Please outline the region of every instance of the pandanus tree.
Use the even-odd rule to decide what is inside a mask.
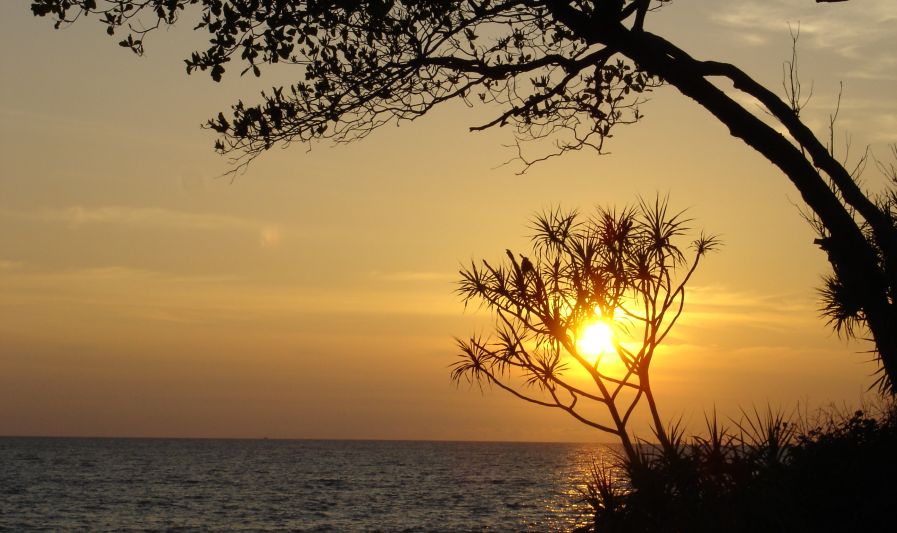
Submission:
[[[864,189],[820,137],[813,132],[793,105],[733,64],[695,56],[649,28],[650,14],[672,0],[31,0],[32,12],[55,19],[57,27],[93,15],[111,35],[125,31],[119,44],[141,55],[150,32],[193,17],[196,30],[209,33],[208,47],[194,52],[186,60],[187,72],[206,71],[217,81],[230,68],[259,75],[268,64],[295,65],[297,82],[264,92],[258,104],[237,102],[229,113],[220,113],[206,125],[220,134],[215,148],[234,157],[239,168],[275,145],[329,138],[340,142],[357,139],[390,122],[413,119],[450,100],[486,103],[497,116],[471,129],[511,126],[518,141],[551,139],[549,152],[520,156],[526,164],[587,146],[600,151],[616,126],[641,120],[645,92],[665,83],[701,106],[732,133],[779,168],[799,192],[821,234],[818,242],[834,270],[825,290],[827,314],[847,332],[872,339],[880,364],[882,389],[895,393],[897,381],[897,226],[893,211]],[[714,9],[724,13],[738,2],[714,2]]]
[[[651,388],[650,367],[659,347],[682,314],[686,297],[686,283],[691,279],[703,255],[719,246],[716,238],[702,234],[683,250],[681,242],[689,233],[682,213],[671,213],[665,199],[621,209],[599,209],[589,217],[556,209],[534,218],[531,256],[517,255],[508,250],[502,262],[474,262],[462,269],[458,290],[466,304],[480,304],[493,313],[496,321],[494,333],[457,341],[461,350],[452,370],[453,380],[497,386],[528,402],[565,411],[580,422],[618,437],[630,459],[636,454],[634,438],[626,428],[641,401],[647,404],[653,430],[662,447],[670,444]]]

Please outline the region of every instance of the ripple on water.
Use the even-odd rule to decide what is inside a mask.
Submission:
[[[568,531],[583,520],[574,485],[582,481],[589,456],[603,450],[595,445],[552,444],[325,441],[110,439],[50,439],[4,438],[0,440],[0,515],[0,530],[34,529],[107,531],[212,530],[335,532],[371,532]]]

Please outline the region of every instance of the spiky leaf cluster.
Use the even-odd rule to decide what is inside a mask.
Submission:
[[[551,210],[534,218],[531,255],[518,255],[508,250],[501,262],[474,262],[462,269],[458,291],[466,304],[482,305],[496,316],[495,334],[459,340],[460,353],[451,373],[454,380],[497,385],[530,402],[561,408],[589,425],[617,434],[623,433],[630,415],[643,394],[649,395],[647,375],[655,351],[680,316],[685,298],[685,286],[702,256],[719,245],[714,237],[700,236],[688,251],[681,248],[681,241],[689,230],[681,213],[671,213],[664,199],[621,209],[598,209],[587,218],[574,211]],[[615,347],[625,368],[621,371],[609,370],[580,352],[576,342],[584,324],[598,316],[610,317],[618,315],[617,328],[636,344],[618,342]],[[576,403],[583,399],[605,405],[613,422],[608,425],[581,414]],[[572,365],[591,378],[590,390],[577,386],[569,371]],[[624,402],[621,392],[632,393]]]
[[[821,301],[820,311],[837,334],[849,338],[861,338],[869,336],[871,332],[868,296],[856,288],[842,268],[833,264],[833,271],[823,276],[821,286],[818,291]],[[875,230],[870,223],[859,216],[856,210],[850,210],[851,214],[869,244],[885,286],[885,301],[892,314],[891,321],[897,320],[897,265],[880,239],[876,237]],[[887,162],[874,158],[878,171],[887,179],[886,187],[876,195],[872,196],[882,217],[883,224],[891,229],[891,240],[897,240],[897,165],[897,143],[890,146],[891,159]],[[805,217],[819,237],[814,241],[828,254],[832,253],[832,233],[817,216],[805,213]],[[880,392],[893,395],[897,392],[897,384],[881,364],[877,370],[878,377],[873,384]],[[868,150],[854,170],[853,176],[858,182],[867,163]],[[876,347],[871,353],[880,361],[881,351]],[[892,328],[892,336],[897,335]],[[891,246],[897,246],[895,241]]]

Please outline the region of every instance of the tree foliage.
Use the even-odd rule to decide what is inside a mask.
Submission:
[[[870,335],[882,364],[882,387],[893,392],[897,377],[897,233],[893,213],[860,187],[849,170],[802,121],[798,109],[730,63],[697,59],[660,35],[646,29],[646,18],[668,0],[32,0],[32,11],[64,25],[88,15],[97,17],[109,33],[125,32],[120,44],[140,54],[151,31],[193,16],[197,30],[209,33],[208,48],[193,52],[186,61],[187,71],[208,71],[216,81],[233,65],[242,73],[261,74],[263,68],[279,62],[297,66],[297,83],[262,93],[260,104],[239,102],[207,123],[220,135],[215,147],[243,165],[277,143],[304,142],[325,137],[346,142],[363,136],[393,120],[412,119],[451,99],[496,104],[501,110],[492,120],[471,129],[512,126],[519,142],[550,138],[553,149],[533,154],[520,151],[525,164],[588,146],[600,150],[615,126],[639,121],[644,93],[664,82],[704,107],[732,133],[776,165],[798,189],[822,232],[820,243],[832,264],[834,285],[826,282],[825,294],[834,294],[836,324],[856,324],[857,335]],[[761,112],[745,105],[744,101],[759,101]],[[727,92],[718,87],[721,81],[734,86]]]
[[[718,246],[716,238],[701,234],[687,251],[680,244],[688,230],[682,214],[670,213],[665,199],[620,210],[601,209],[586,219],[574,212],[552,211],[539,216],[534,220],[531,256],[517,256],[508,250],[502,263],[475,262],[462,270],[459,291],[466,303],[481,304],[493,313],[497,322],[493,336],[475,335],[458,343],[462,352],[453,367],[452,379],[495,385],[529,402],[566,411],[580,422],[619,437],[628,454],[636,453],[627,425],[641,399],[647,401],[655,433],[661,443],[668,443],[650,384],[650,366],[658,348],[682,314],[687,284],[703,256]],[[587,327],[599,318],[614,330],[612,353],[588,353],[579,342]],[[620,365],[608,364],[612,356],[619,356]]]
[[[196,28],[210,33],[209,48],[192,53],[186,61],[187,72],[206,71],[217,81],[234,62],[240,62],[241,75],[252,71],[257,77],[265,64],[286,63],[302,67],[302,81],[264,93],[260,105],[235,104],[230,115],[220,114],[207,125],[223,135],[216,146],[221,152],[242,154],[251,159],[275,143],[327,138],[346,141],[363,137],[382,124],[397,119],[414,119],[441,102],[457,98],[502,104],[507,110],[482,127],[512,123],[523,138],[546,137],[562,131],[569,137],[559,145],[559,152],[588,145],[599,147],[614,125],[638,120],[639,95],[660,82],[610,50],[591,46],[535,2],[430,0],[397,2],[382,0],[354,1],[332,0],[291,1],[157,0],[129,1],[112,0],[36,0],[31,7],[36,15],[53,15],[60,25],[90,14],[98,15],[110,34],[126,27],[127,35],[119,44],[141,55],[149,31],[176,23],[195,3],[201,10]],[[600,12],[591,2],[580,2],[582,10]]]
[[[811,416],[797,412],[789,414],[769,408],[763,411],[742,412],[742,416],[727,423],[718,419],[715,413],[705,417],[706,426],[701,436],[687,437],[681,429],[670,437],[676,444],[664,450],[642,446],[635,460],[626,458],[618,465],[596,464],[582,493],[593,512],[591,523],[574,531],[578,533],[729,532],[735,533],[772,532],[800,532],[889,531],[893,529],[892,503],[897,493],[893,481],[897,475],[897,459],[893,453],[897,440],[897,414],[892,403],[870,409],[844,412],[830,408]]]

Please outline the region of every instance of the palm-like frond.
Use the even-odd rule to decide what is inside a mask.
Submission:
[[[452,379],[496,385],[528,401],[562,409],[583,422],[620,436],[629,452],[633,452],[625,426],[637,403],[644,398],[657,421],[654,397],[647,388],[647,374],[657,346],[675,324],[684,303],[684,286],[694,271],[701,256],[720,245],[716,237],[701,234],[691,247],[694,256],[688,258],[679,243],[688,230],[683,212],[671,212],[667,198],[656,197],[653,202],[640,201],[633,206],[621,208],[599,208],[590,216],[554,208],[538,214],[530,225],[532,250],[529,255],[506,250],[502,260],[473,262],[461,269],[457,291],[466,305],[475,302],[495,314],[496,330],[490,338],[475,337],[460,343],[459,359],[452,367]],[[579,352],[578,341],[583,325],[600,317],[613,317],[622,312],[623,318],[614,329],[642,344],[632,351],[616,340],[615,349],[623,363],[621,375],[614,375]],[[583,400],[603,404],[614,423],[606,425],[584,416],[578,403]],[[656,427],[655,431],[665,448],[681,446],[681,432],[676,428]],[[589,377],[595,390],[585,390],[568,379],[570,367],[577,367]],[[624,390],[634,392],[629,396],[619,394]]]

